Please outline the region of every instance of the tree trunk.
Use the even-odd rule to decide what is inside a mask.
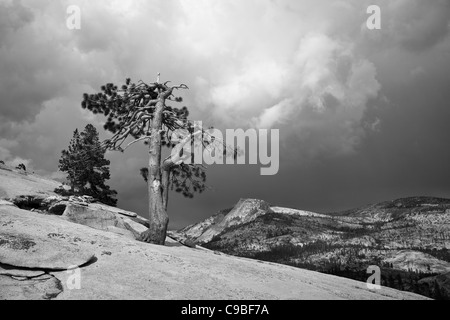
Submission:
[[[168,170],[164,170],[163,168],[162,173],[162,183],[163,201],[163,205],[166,212],[167,212],[168,201],[169,189],[170,175],[170,171]]]
[[[148,184],[149,206],[149,229],[141,234],[141,240],[147,242],[155,244],[164,245],[169,220],[164,203],[163,196],[163,190],[161,168],[161,139],[160,132],[162,128],[162,113],[164,109],[165,100],[164,96],[160,96],[155,108],[154,117],[151,127],[151,136],[149,144]]]

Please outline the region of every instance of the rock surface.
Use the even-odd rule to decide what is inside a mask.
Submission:
[[[88,205],[92,208],[102,210],[107,210],[113,213],[119,214],[125,216],[131,217],[135,217],[139,216],[135,213],[130,211],[125,210],[115,207],[108,206],[101,203],[95,203]],[[139,217],[145,220],[147,220],[141,217]]]
[[[410,197],[379,203],[341,212],[324,214],[273,206],[263,214],[255,216],[250,208],[258,209],[258,202],[241,200],[228,214],[225,210],[203,221],[171,233],[181,241],[193,241],[212,250],[238,256],[264,260],[311,269],[364,281],[364,273],[369,265],[379,265],[384,275],[381,280],[382,284],[403,290],[417,292],[426,295],[430,290],[420,291],[417,281],[434,273],[445,273],[450,271],[450,199],[431,197]],[[230,216],[238,210],[240,211],[239,219],[234,220]],[[243,215],[248,215],[252,220],[249,224]],[[389,280],[388,274],[392,277],[395,281]],[[234,224],[224,222],[233,220]]]
[[[84,196],[78,197],[73,196],[69,197],[63,196],[53,196],[33,195],[29,196],[19,195],[9,201],[1,200],[0,205],[11,205],[23,209],[44,214],[58,215],[69,221],[80,224],[86,225],[93,228],[114,232],[135,239],[144,231],[148,228],[148,219],[139,216],[135,213],[99,203],[91,203],[91,197]]]
[[[54,276],[45,275],[34,278],[19,280],[4,275],[0,275],[0,300],[46,300],[54,298],[61,293],[63,289],[60,281]]]
[[[40,276],[45,274],[45,271],[39,270],[35,270],[22,268],[12,267],[8,265],[4,265],[0,264],[0,275],[5,275],[19,277],[31,278]]]
[[[109,231],[116,233],[121,234],[133,239],[137,239],[141,233],[148,229],[142,224],[149,220],[147,220],[141,217],[139,219],[131,220],[137,217],[137,214],[130,213],[124,214],[125,211],[112,207],[98,203],[90,204],[85,204],[68,202],[62,216],[62,218],[72,222],[88,226],[97,229]]]
[[[258,217],[268,213],[272,212],[270,205],[266,202],[262,200],[252,199],[240,199],[239,201],[231,211],[225,215],[224,214],[222,220],[215,219],[215,224],[210,225],[210,227],[206,229],[207,230],[194,240],[199,243],[204,243],[210,241],[214,237],[218,235],[226,229],[238,225],[245,224],[254,220]]]
[[[0,206],[0,221],[2,235],[13,230],[22,237],[38,243],[35,238],[54,234],[51,252],[59,252],[61,258],[72,253],[67,248],[76,248],[81,252],[94,253],[96,260],[80,268],[80,289],[70,289],[69,283],[72,274],[68,271],[54,271],[50,272],[61,282],[62,290],[54,299],[423,299],[424,297],[383,287],[377,291],[370,291],[364,283],[287,266],[224,255],[218,255],[211,251],[194,249],[183,246],[175,241],[168,239],[167,246],[158,246],[135,241],[119,235],[66,221],[60,217],[39,214],[8,206]],[[54,280],[49,279],[43,283],[36,283],[29,280],[18,281],[3,275],[0,296],[8,298],[22,296],[25,286],[31,286],[34,298],[51,297],[57,285]],[[41,265],[41,256],[28,252],[29,265]],[[3,254],[0,254],[0,262],[5,263]],[[14,261],[8,259],[9,264],[14,265]]]
[[[118,208],[110,209],[88,201],[59,197],[51,191],[60,184],[32,175],[24,175],[0,168],[0,198],[13,199],[23,195],[23,205],[30,210],[23,210],[7,202],[0,203],[0,262],[2,269],[0,276],[0,299],[230,299],[425,299],[425,297],[383,287],[379,290],[369,290],[364,283],[283,265],[230,256],[193,245],[189,248],[168,237],[165,246],[157,246],[135,241],[133,235],[143,230],[148,220]],[[62,216],[69,204],[82,207],[92,215],[108,211],[109,222],[101,221],[101,217],[95,217],[96,222],[89,227],[79,222],[93,223],[87,214],[85,219],[74,218],[75,224]],[[264,202],[256,202],[257,209],[246,210],[245,201],[241,207],[250,217],[258,217],[268,209]],[[251,221],[235,211],[232,220],[226,225],[233,225],[234,221]],[[79,282],[80,288],[71,286],[75,274]],[[81,266],[74,270],[64,270],[74,265]],[[113,214],[119,223],[111,224]],[[54,208],[51,215],[47,211],[50,207]]]
[[[119,221],[114,213],[105,210],[99,209],[95,209],[90,206],[83,205],[74,203],[67,204],[67,206],[62,216],[65,219],[72,222],[85,225],[93,228],[105,230],[109,227],[118,225]]]
[[[93,252],[79,245],[81,233],[68,233],[64,221],[60,219],[54,219],[54,217],[41,215],[9,206],[0,206],[0,224],[1,228],[0,237],[0,263],[20,267],[64,270],[74,265],[83,265],[89,261],[94,257]]]
[[[387,256],[385,261],[393,264],[393,268],[400,270],[419,270],[423,272],[443,273],[450,272],[450,263],[445,261],[440,260],[428,254],[412,250],[401,250]]]
[[[29,195],[33,196],[37,195],[42,196],[55,196],[54,189],[60,185],[60,182],[44,178],[40,176],[32,174],[23,175],[16,172],[16,170],[7,169],[3,165],[0,169],[1,176],[0,191],[0,198],[14,198],[21,195]]]
[[[180,230],[176,233],[182,236],[194,240],[198,239],[205,231],[213,225],[216,225],[221,222],[224,218],[232,209],[233,208],[221,210],[217,213],[210,217],[198,223],[187,226]]]
[[[4,205],[15,206],[13,202],[12,204],[12,202],[0,199],[0,205]]]

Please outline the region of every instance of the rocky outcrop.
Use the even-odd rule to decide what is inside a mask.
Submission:
[[[141,233],[147,230],[147,227],[143,223],[149,223],[147,219],[140,217],[137,220],[137,214],[98,203],[90,204],[72,202],[68,202],[62,216],[62,218],[72,222],[85,225],[97,229],[108,231],[125,235],[133,239],[137,239]]]
[[[52,191],[61,184],[59,182],[51,180],[32,174],[25,176],[21,175],[17,170],[3,165],[0,168],[0,206],[14,206],[20,209],[26,210],[46,215],[55,215],[72,222],[89,226],[94,228],[111,232],[125,236],[131,239],[135,239],[144,231],[149,227],[149,220],[139,216],[136,213],[102,204],[89,196],[61,196]]]
[[[233,208],[221,210],[212,216],[198,223],[193,224],[186,227],[180,230],[176,234],[177,236],[181,236],[188,239],[195,240],[199,238],[202,234],[206,232],[206,230],[212,226],[220,223],[224,218],[232,209]]]
[[[0,166],[0,174],[1,178],[0,189],[0,198],[14,198],[21,195],[38,196],[48,197],[49,196],[56,196],[53,190],[61,184],[56,181],[52,180],[33,174],[22,175],[15,169],[5,166]]]
[[[100,208],[92,208],[91,206],[74,203],[68,203],[62,217],[63,218],[75,223],[82,224],[93,228],[105,230],[112,226],[117,227],[120,221],[115,214],[107,210],[104,210]]]
[[[0,203],[0,299],[241,299],[424,299],[424,297],[387,288],[373,291],[369,290],[364,283],[282,265],[224,255],[195,245],[185,246],[167,237],[165,247],[134,241],[135,236],[148,227],[148,220],[123,210],[102,205],[84,197],[61,197],[48,191],[51,184],[33,175],[25,176],[9,171],[0,170],[0,198],[10,199]],[[264,202],[244,200],[230,217],[221,219],[224,228],[233,229],[237,220],[242,223],[253,222],[270,212]],[[74,275],[79,286],[73,286]]]
[[[443,273],[450,272],[450,263],[445,261],[440,260],[428,254],[422,252],[411,250],[393,250],[388,254],[386,254],[385,261],[388,263],[392,263],[393,267],[398,270],[413,270],[416,272],[421,272],[425,273],[429,272],[436,273]]]
[[[195,242],[200,243],[205,243],[210,241],[216,236],[222,233],[228,228],[238,225],[242,225],[250,222],[262,215],[273,212],[268,203],[262,200],[252,199],[240,199],[238,203],[234,206],[232,210],[225,214],[221,220],[217,219],[214,219],[214,223],[210,223],[208,227],[203,229],[203,233],[199,236],[195,238]]]
[[[11,205],[23,209],[43,214],[58,215],[69,221],[80,224],[86,225],[93,228],[114,232],[135,239],[144,231],[148,228],[148,220],[137,215],[136,213],[103,204],[95,201],[92,197],[86,196],[61,196],[57,195],[53,196],[35,195],[20,195],[7,201],[1,200],[0,205]]]
[[[253,199],[240,199],[238,203],[234,207],[225,217],[223,221],[229,226],[240,224],[244,224],[252,221],[258,217],[258,216],[263,215],[272,211],[269,204],[263,200]]]
[[[63,290],[61,283],[57,278],[51,275],[45,274],[38,277],[28,277],[20,278],[0,275],[0,300],[47,300],[56,298]]]
[[[56,220],[50,218],[44,222],[41,220],[33,220],[33,213],[9,206],[0,206],[0,224],[1,228],[0,237],[0,263],[20,267],[59,270],[64,270],[74,266],[79,266],[85,264],[94,258],[93,252],[79,245],[80,240],[79,235],[65,231],[60,219]]]
[[[37,300],[50,299],[54,298],[63,291],[61,283],[57,278],[43,270],[21,268],[9,266],[4,264],[0,264],[0,300],[10,299],[19,300]]]
[[[383,287],[380,291],[367,289],[365,283],[286,266],[224,255],[218,255],[210,251],[189,248],[169,239],[166,246],[158,246],[132,240],[117,234],[96,229],[68,221],[59,216],[45,215],[16,208],[12,206],[0,206],[0,217],[1,235],[13,234],[27,240],[22,243],[3,242],[0,246],[0,263],[12,266],[0,275],[0,299],[81,299],[85,300],[100,299],[423,299],[424,297]],[[40,251],[38,256],[33,250],[38,250],[43,236],[52,241],[52,247],[48,249],[47,258],[53,253],[53,260],[77,264],[66,256],[73,256],[73,252],[93,254],[96,258],[79,267],[79,287],[70,286],[74,274],[69,270],[47,270],[48,264],[39,257],[45,254]],[[5,257],[4,252],[13,250],[16,255],[28,258],[27,264],[39,273],[28,273],[14,265],[16,260]]]

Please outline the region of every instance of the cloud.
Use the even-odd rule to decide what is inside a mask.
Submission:
[[[23,6],[20,1],[16,0],[12,1],[2,1],[0,4],[0,32],[3,36],[12,30],[14,31],[19,29],[33,20],[33,15],[32,11],[28,8]],[[0,39],[4,39],[3,37]]]
[[[14,146],[17,146],[17,143],[15,142],[4,139],[0,139],[0,160],[2,161],[6,164],[14,167],[21,163],[25,165],[26,166],[28,170],[32,169],[32,160],[30,159],[26,159],[16,156],[12,155],[9,149]]]
[[[443,0],[426,1],[427,3],[418,0],[412,1],[399,0],[389,4],[388,8],[391,10],[392,18],[388,30],[392,32],[392,36],[399,40],[404,47],[410,50],[417,51],[423,50],[433,46],[445,38],[449,31],[450,13],[450,2]]]
[[[230,126],[255,126],[259,128],[283,128],[284,136],[290,135],[301,136],[307,132],[308,140],[306,147],[323,151],[328,147],[332,153],[341,153],[350,152],[363,133],[363,118],[369,99],[376,98],[381,87],[376,78],[376,68],[371,62],[356,54],[352,43],[344,40],[334,39],[322,33],[312,32],[302,37],[296,49],[284,52],[284,60],[275,61],[258,57],[245,59],[245,67],[236,70],[236,74],[223,75],[219,83],[202,80],[199,85],[204,86],[199,92],[206,92],[207,96],[202,98],[203,104],[213,111],[215,118]],[[327,132],[326,137],[320,132]],[[311,154],[316,153],[311,149]],[[359,126],[359,130],[354,129]]]
[[[257,118],[254,118],[253,120],[255,124],[254,127],[259,128],[270,128],[277,124],[282,124],[286,122],[293,109],[292,100],[288,99],[284,99],[279,103],[269,108],[265,109],[261,115]]]
[[[450,16],[450,3],[445,0],[432,0],[428,1],[414,0],[384,0],[377,3],[381,9],[381,18],[382,24],[380,32],[371,32],[363,25],[361,29],[363,34],[366,39],[370,39],[378,48],[386,48],[399,47],[408,51],[417,52],[421,52],[432,48],[446,38],[449,32]]]
[[[314,163],[330,158],[347,159],[364,149],[364,145],[392,126],[390,115],[398,110],[382,100],[386,97],[401,104],[395,95],[402,95],[403,102],[413,93],[437,79],[447,80],[449,3],[443,0],[353,0],[349,1],[331,0],[302,1],[292,0],[176,0],[158,1],[136,0],[94,1],[0,0],[0,151],[0,159],[27,161],[43,173],[52,174],[56,171],[61,150],[66,147],[75,128],[81,129],[88,123],[95,124],[104,138],[107,134],[100,129],[102,119],[80,109],[81,95],[85,92],[93,93],[107,82],[121,82],[127,77],[152,82],[160,71],[164,80],[186,83],[192,90],[180,92],[193,120],[203,120],[204,124],[222,128],[251,127],[280,129],[283,162],[295,164],[294,172],[308,159]],[[137,147],[124,154],[111,154],[112,186],[124,194],[123,201],[133,209],[145,206],[145,192],[137,193],[142,184],[138,169],[146,164],[147,150]],[[382,29],[371,31],[366,28],[368,4],[376,4],[381,7]],[[77,4],[81,9],[81,30],[66,29],[66,7]],[[431,107],[439,95],[431,95],[427,105]],[[409,109],[405,106],[401,114],[410,119]],[[373,106],[387,106],[379,109]]]
[[[36,1],[13,2],[11,19],[7,20],[6,36],[0,52],[2,74],[0,92],[4,98],[0,103],[1,132],[13,139],[20,138],[32,151],[34,145],[47,146],[49,137],[26,134],[31,129],[49,133],[44,127],[44,118],[58,120],[49,113],[61,100],[67,105],[62,110],[78,108],[82,92],[94,92],[105,82],[120,82],[126,77],[151,81],[157,72],[162,72],[164,78],[189,84],[193,89],[185,94],[185,102],[192,110],[192,114],[204,117],[214,126],[271,127],[284,126],[283,140],[289,135],[310,137],[310,141],[303,147],[323,150],[329,147],[332,153],[351,150],[352,141],[359,141],[364,131],[353,129],[359,127],[369,99],[377,97],[380,86],[376,79],[376,67],[357,52],[354,39],[334,34],[335,26],[347,25],[344,18],[360,10],[362,17],[365,10],[352,3],[345,5],[338,1],[330,6],[328,1],[306,2],[284,1],[187,1],[151,1],[78,1],[71,3],[81,7],[81,30],[68,30],[65,25],[67,3]],[[73,127],[83,120],[91,122],[97,119],[78,110],[69,112],[75,120]],[[333,133],[328,142],[320,130]],[[21,151],[29,156],[31,151]],[[321,143],[314,143],[315,136]]]
[[[449,5],[446,1],[434,0],[424,4],[417,0],[374,1],[382,8],[382,32],[370,32],[365,28],[367,1],[254,1],[191,1],[93,1],[58,2],[18,0],[2,2],[0,48],[1,72],[0,133],[10,136],[19,131],[15,123],[30,122],[47,106],[61,97],[72,97],[67,102],[77,109],[82,92],[98,90],[102,83],[122,81],[126,77],[151,81],[157,72],[162,72],[164,78],[189,84],[192,90],[184,94],[185,102],[191,109],[193,115],[204,117],[215,126],[241,126],[272,127],[283,125],[285,135],[313,136],[323,128],[327,132],[335,127],[335,134],[344,135],[340,140],[358,141],[365,132],[348,128],[361,127],[369,99],[376,99],[381,89],[377,76],[377,66],[365,54],[371,56],[397,45],[409,50],[418,51],[432,47],[444,39],[448,32]],[[81,7],[82,30],[68,30],[65,25],[66,8],[70,3]],[[332,145],[324,140],[323,145]]]

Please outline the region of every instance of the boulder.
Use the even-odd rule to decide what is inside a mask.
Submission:
[[[131,231],[136,239],[139,238],[140,234],[148,229],[148,228],[143,225],[136,222],[128,218],[123,218],[123,222],[127,230]]]
[[[104,210],[103,208],[99,207],[88,206],[84,206],[80,204],[70,202],[66,207],[65,211],[62,215],[63,218],[75,223],[82,224],[94,228],[104,230],[111,226],[115,227],[119,227],[120,221],[114,213],[108,210]]]
[[[115,207],[110,206],[100,203],[94,203],[89,205],[90,208],[108,211],[114,213],[119,214],[124,216],[133,217],[137,217],[137,215],[136,213],[125,210]]]
[[[73,266],[78,266],[83,265],[95,258],[92,252],[79,245],[80,238],[75,235],[71,234],[59,223],[52,223],[50,219],[40,223],[36,217],[52,217],[29,212],[10,206],[0,206],[0,224],[2,227],[0,234],[0,263],[18,267],[58,270],[65,270]]]
[[[141,220],[144,224],[147,221],[143,218],[137,218],[137,214],[131,215],[134,214],[130,212],[126,215],[122,215],[123,211],[119,209],[98,203],[86,205],[71,202],[67,202],[62,218],[72,222],[88,226],[93,228],[112,232],[123,235],[129,238],[136,239],[139,237],[142,232],[147,230],[147,227],[140,223]]]

